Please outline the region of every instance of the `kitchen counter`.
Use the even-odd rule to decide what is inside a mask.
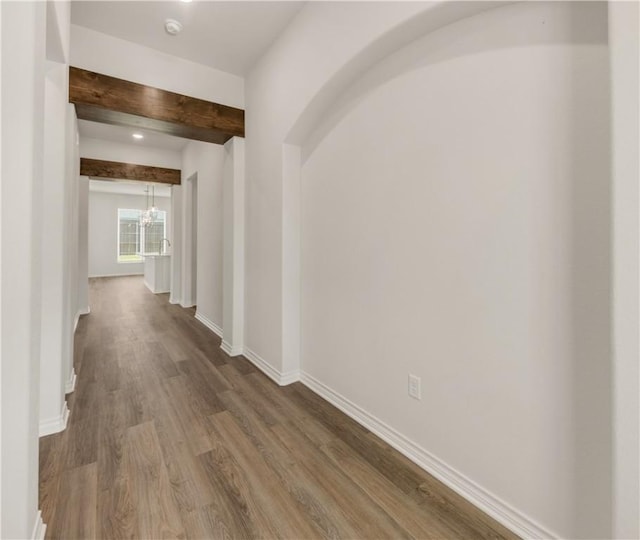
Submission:
[[[143,253],[144,261],[144,283],[151,292],[156,293],[166,293],[170,291],[170,254],[147,253]]]

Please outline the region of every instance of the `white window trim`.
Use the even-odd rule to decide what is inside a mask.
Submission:
[[[117,230],[116,256],[116,264],[140,264],[144,262],[144,258],[140,255],[137,260],[120,260],[120,232],[121,212],[125,211],[136,212],[140,213],[142,211],[138,209],[122,208],[117,208],[117,220],[116,224]]]

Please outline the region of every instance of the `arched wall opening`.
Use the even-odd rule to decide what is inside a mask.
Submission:
[[[610,494],[611,454],[610,411],[609,261],[601,255],[609,251],[610,215],[608,58],[605,3],[507,5],[448,25],[388,54],[352,79],[341,73],[342,89],[334,79],[291,129],[283,149],[283,223],[298,225],[298,239],[283,227],[283,371],[287,371],[287,346],[295,343],[295,327],[287,327],[287,304],[299,309],[299,364],[302,381],[355,416],[515,531],[534,536],[610,535]],[[422,378],[422,399],[416,402],[407,396],[407,374]],[[295,266],[298,248],[299,279],[284,279]]]

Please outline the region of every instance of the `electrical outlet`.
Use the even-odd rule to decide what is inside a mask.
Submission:
[[[421,399],[421,381],[420,377],[413,375],[409,374],[408,381],[408,392],[409,396],[419,400]]]

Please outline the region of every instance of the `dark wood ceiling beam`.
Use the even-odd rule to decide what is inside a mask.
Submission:
[[[119,162],[101,160],[85,158],[80,158],[80,175],[109,180],[131,180],[145,182],[151,182],[178,185],[181,183],[181,171],[177,169],[173,169]]]
[[[69,101],[75,104],[78,118],[112,124],[152,130],[186,138],[222,144],[234,136],[244,137],[244,111],[239,109],[151,87],[77,68],[69,67]]]

